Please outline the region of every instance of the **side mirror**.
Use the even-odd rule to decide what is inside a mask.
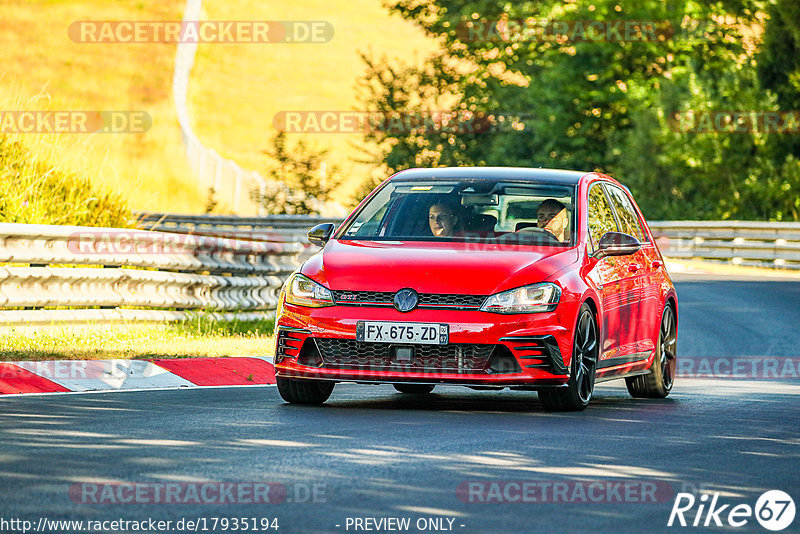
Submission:
[[[309,242],[315,245],[322,247],[328,242],[334,231],[335,227],[334,223],[323,223],[315,226],[308,231],[307,236]]]
[[[631,255],[637,252],[643,245],[634,237],[625,233],[615,232],[607,232],[600,238],[597,249],[594,253],[594,257],[599,259],[608,256],[618,256]]]

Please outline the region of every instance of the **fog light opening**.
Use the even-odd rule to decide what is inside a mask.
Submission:
[[[310,367],[320,367],[323,365],[324,361],[320,354],[316,344],[312,340],[308,339],[303,345],[297,360],[297,364]]]
[[[493,351],[486,368],[487,373],[496,374],[520,373],[522,370],[519,364],[509,349],[504,345],[497,345]]]

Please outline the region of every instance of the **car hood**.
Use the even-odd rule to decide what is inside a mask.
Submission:
[[[394,291],[407,287],[422,293],[478,294],[487,295],[508,289],[544,280],[578,260],[577,248],[546,247],[446,242],[400,242],[396,241],[330,240],[322,251],[311,258],[302,266],[301,272],[333,290]]]

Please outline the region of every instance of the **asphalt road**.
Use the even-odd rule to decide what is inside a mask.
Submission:
[[[323,408],[284,405],[273,387],[18,397],[0,399],[0,532],[14,532],[2,519],[122,520],[204,518],[208,528],[215,517],[277,518],[281,532],[453,531],[462,533],[699,531],[703,528],[666,528],[677,491],[720,492],[719,504],[754,504],[761,493],[775,488],[789,493],[800,507],[800,379],[787,375],[774,380],[680,379],[666,400],[633,400],[618,381],[600,385],[590,408],[579,414],[544,413],[534,392],[481,392],[442,387],[431,397],[402,396],[387,386],[339,386]],[[680,303],[679,357],[695,360],[718,357],[767,356],[796,359],[800,304],[800,281],[721,281],[702,276],[677,278]],[[270,504],[167,504],[161,503],[91,504],[91,484],[139,483],[146,484],[189,483],[179,487],[184,500],[190,485],[208,482],[283,483],[268,497],[284,501]],[[357,530],[355,518],[410,518],[408,530]],[[474,502],[480,499],[521,500],[514,482],[524,482],[529,502]],[[767,532],[751,517],[745,527],[712,531]],[[537,502],[559,486],[561,502]],[[429,523],[417,530],[417,519],[445,519],[440,526]],[[799,517],[783,532],[800,532]],[[684,517],[693,522],[700,501]],[[49,532],[80,532],[73,528]]]

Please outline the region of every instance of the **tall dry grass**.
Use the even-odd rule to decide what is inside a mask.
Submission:
[[[14,137],[34,158],[62,171],[65,175],[89,179],[97,191],[107,191],[124,198],[132,209],[196,213],[204,203],[206,193],[198,188],[186,162],[171,94],[175,45],[156,43],[130,44],[94,44],[73,42],[66,31],[72,22],[82,20],[181,20],[184,0],[161,0],[157,2],[141,2],[137,0],[0,0],[0,43],[4,57],[0,64],[0,110],[134,110],[147,112],[153,119],[152,127],[144,134],[59,135],[31,133]]]

